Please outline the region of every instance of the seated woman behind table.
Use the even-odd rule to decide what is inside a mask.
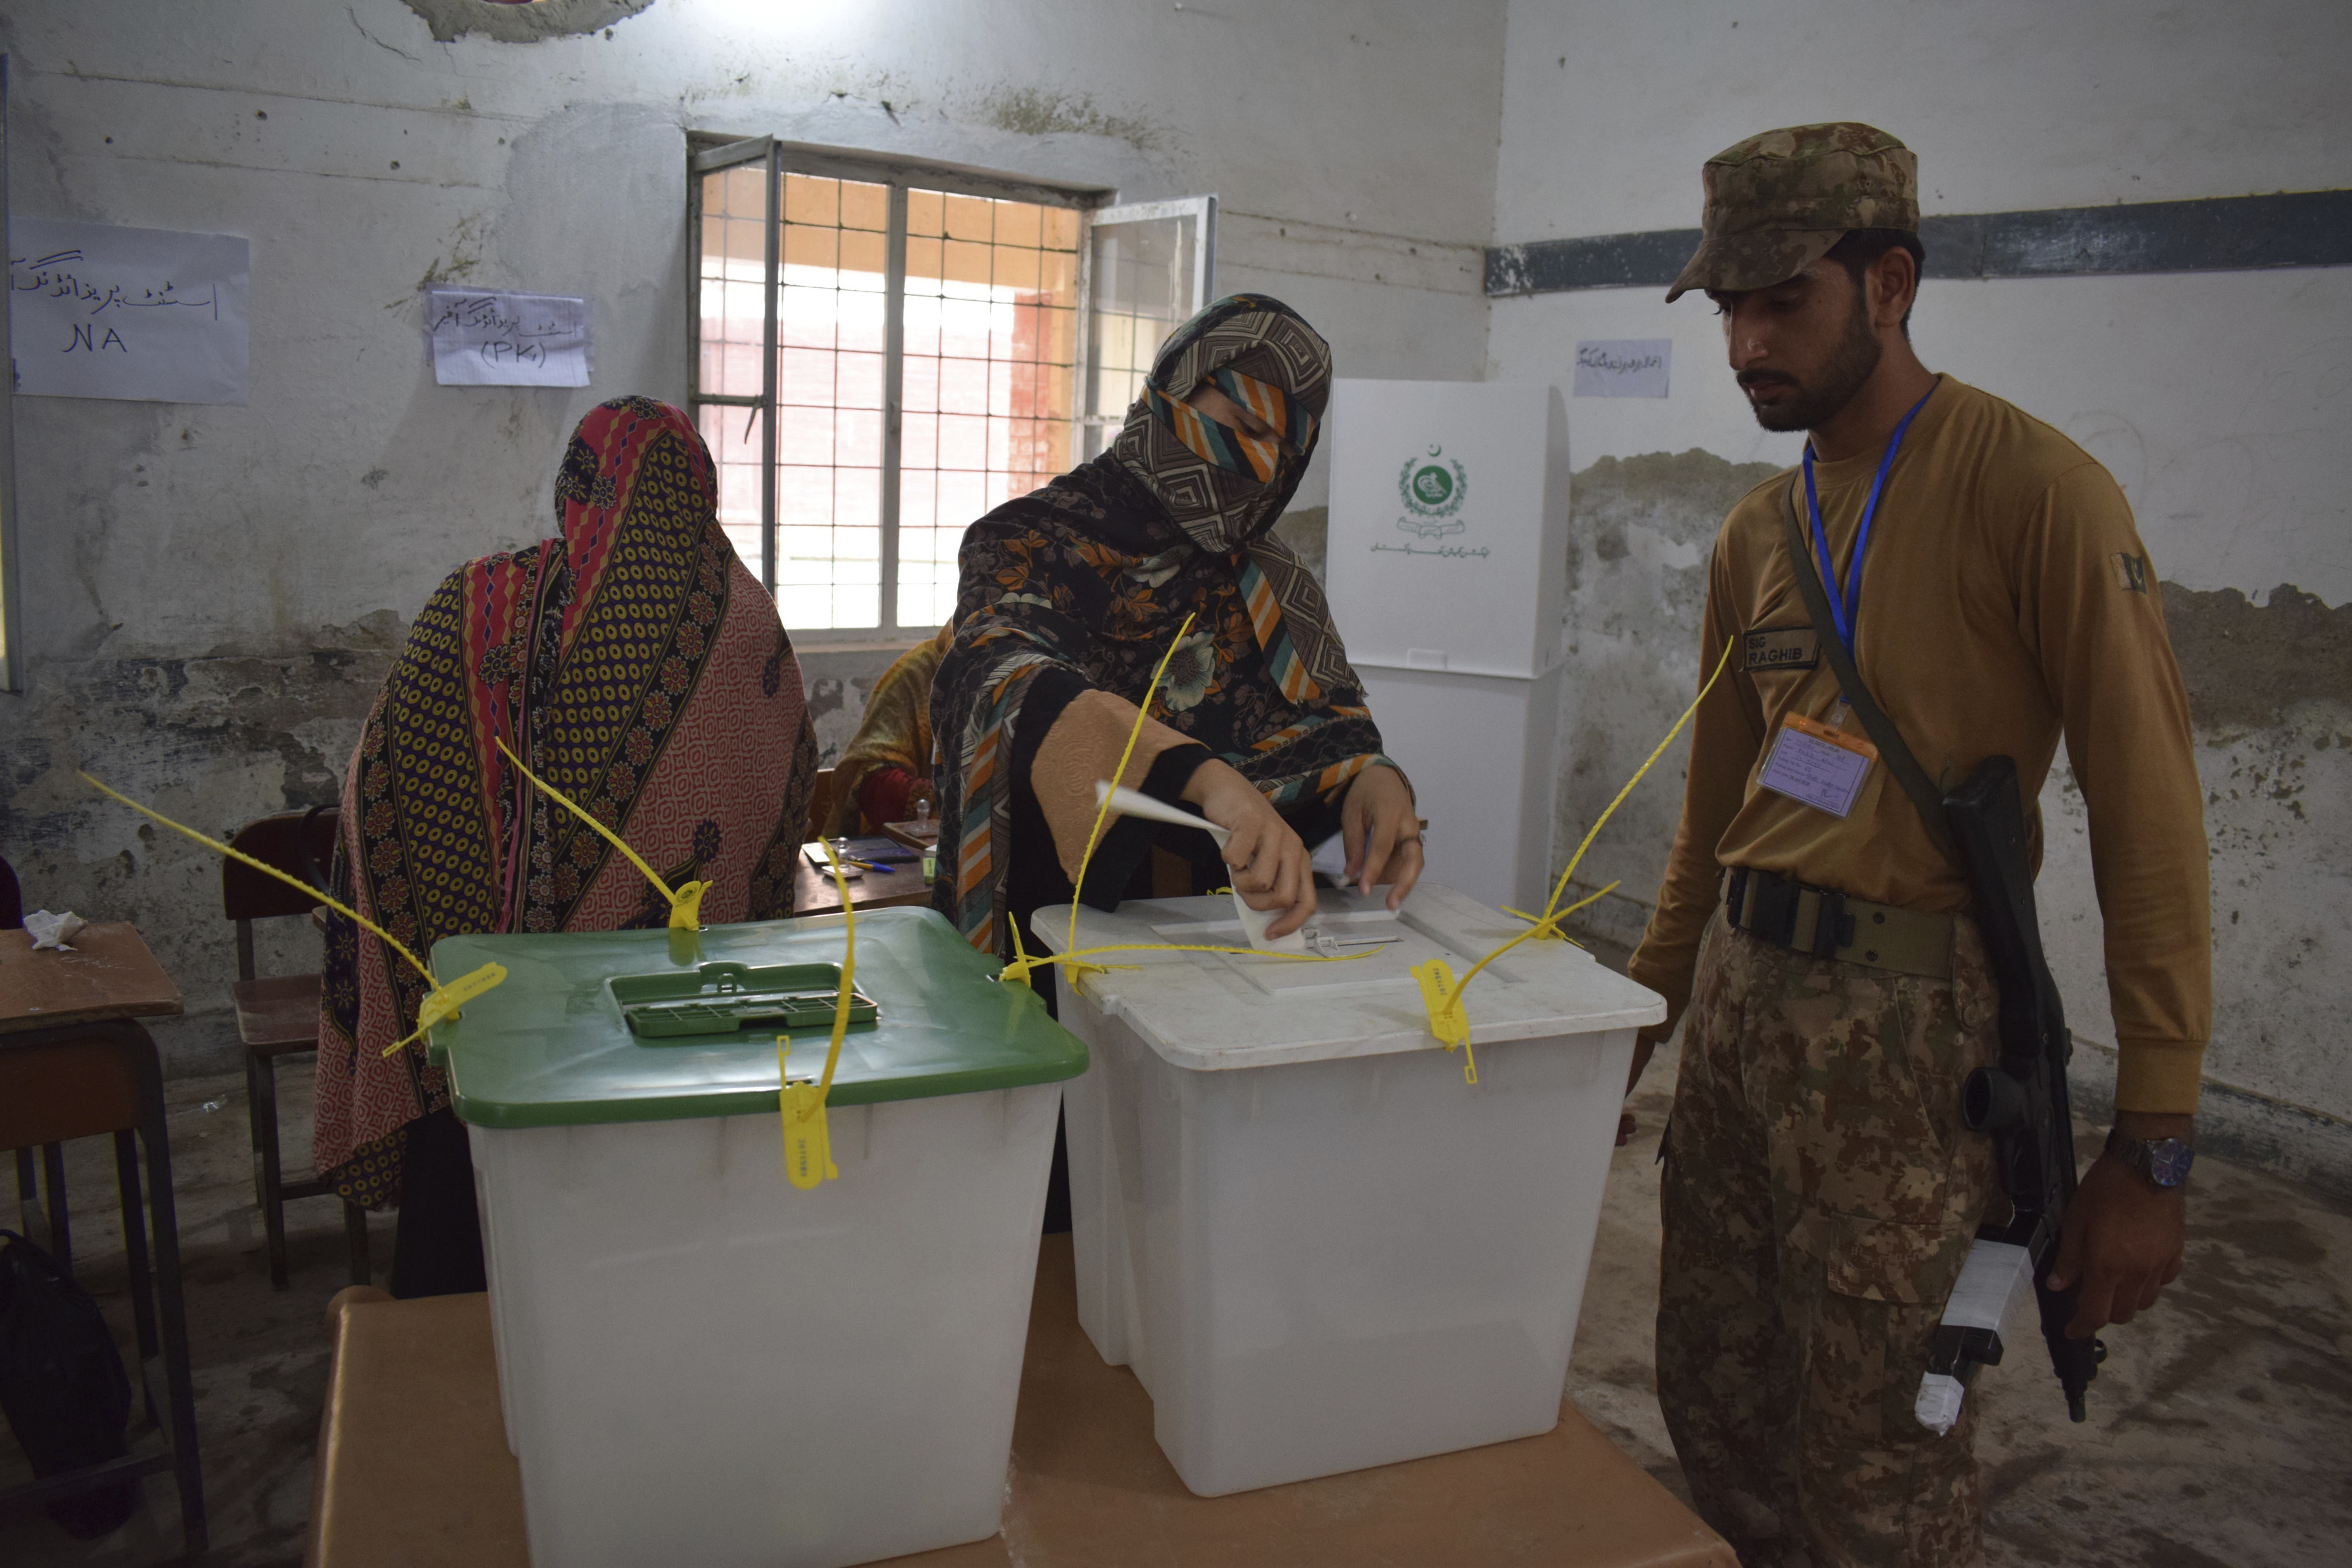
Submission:
[[[1103,455],[973,523],[962,542],[955,637],[934,681],[931,719],[939,744],[941,834],[934,902],[976,946],[1010,954],[1008,918],[1071,900],[1097,811],[1095,782],[1113,777],[1156,667],[1176,647],[1121,782],[1167,803],[1182,802],[1232,834],[1221,858],[1207,834],[1118,817],[1086,863],[1084,897],[1097,908],[1169,889],[1149,865],[1154,842],[1187,860],[1186,893],[1230,882],[1254,909],[1282,910],[1269,934],[1297,931],[1317,908],[1308,846],[1343,832],[1347,879],[1366,891],[1384,881],[1397,908],[1422,868],[1419,826],[1409,784],[1387,756],[1317,581],[1271,530],[1307,470],[1328,398],[1333,367],[1328,344],[1295,310],[1263,295],[1222,299],[1178,329],[1162,347],[1118,438]]]
[[[736,556],[715,516],[716,475],[705,445],[685,412],[645,397],[606,402],[579,422],[553,487],[561,536],[473,561],[449,576],[423,608],[371,711],[346,775],[331,879],[336,895],[422,953],[446,934],[661,928],[669,917],[665,897],[604,839],[526,782],[493,742],[504,742],[536,774],[611,826],[673,886],[707,879],[700,917],[717,924],[789,914],[818,756],[797,662],[771,598]],[[414,1028],[423,984],[381,939],[338,915],[328,921],[319,1040],[315,1165],[344,1197],[370,1207],[400,1204],[391,1290],[396,1298],[484,1289],[484,1268],[466,1131],[451,1110],[445,1075],[416,1045],[383,1055]]]
[[[933,743],[929,712],[931,687],[941,658],[952,641],[952,623],[940,628],[934,639],[913,647],[895,660],[871,690],[859,728],[834,768],[832,807],[822,830],[829,837],[879,833],[887,824],[911,819],[919,801],[932,799]]]

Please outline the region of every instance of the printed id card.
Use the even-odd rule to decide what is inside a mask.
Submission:
[[[1788,714],[1758,780],[1766,787],[1842,818],[1849,814],[1878,755],[1877,748],[1868,741],[1796,713]]]

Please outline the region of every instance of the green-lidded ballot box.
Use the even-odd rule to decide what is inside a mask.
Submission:
[[[778,1039],[791,1080],[814,1082],[824,1071],[845,940],[841,916],[673,931],[453,937],[434,947],[436,973],[457,976],[495,961],[507,977],[432,1033],[431,1052],[470,1131],[507,1433],[520,1468],[532,1561],[541,1568],[665,1562],[826,1568],[980,1539],[997,1530],[1061,1083],[1086,1069],[1087,1049],[934,911],[900,908],[856,917],[852,1016],[823,1113],[833,1175],[804,1190],[786,1179]]]

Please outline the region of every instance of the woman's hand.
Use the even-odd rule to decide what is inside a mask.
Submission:
[[[1386,907],[1396,910],[1417,880],[1423,864],[1421,827],[1410,790],[1396,769],[1373,765],[1360,774],[1350,786],[1342,806],[1342,829],[1347,856],[1345,877],[1368,896],[1372,887],[1382,882],[1391,884]]]
[[[1268,937],[1280,937],[1300,929],[1318,909],[1308,852],[1299,837],[1260,791],[1230,765],[1213,759],[1197,767],[1182,792],[1182,799],[1200,807],[1209,821],[1230,833],[1223,856],[1232,873],[1232,885],[1252,910],[1286,910],[1265,931]]]

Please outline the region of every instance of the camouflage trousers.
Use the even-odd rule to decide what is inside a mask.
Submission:
[[[1730,928],[1718,911],[1702,943],[1684,1037],[1662,1194],[1664,1232],[1657,1343],[1659,1394],[1670,1433],[1703,1516],[1738,1547],[1743,1563],[1931,1567],[1978,1561],[1982,1507],[1973,1451],[1976,1399],[1946,1437],[1919,1426],[1911,1412],[1936,1326],[1979,1220],[2000,1198],[1990,1141],[1959,1121],[1962,1079],[1998,1056],[1995,993],[1973,924],[1957,921],[1954,979],[1945,982],[1807,957]]]

